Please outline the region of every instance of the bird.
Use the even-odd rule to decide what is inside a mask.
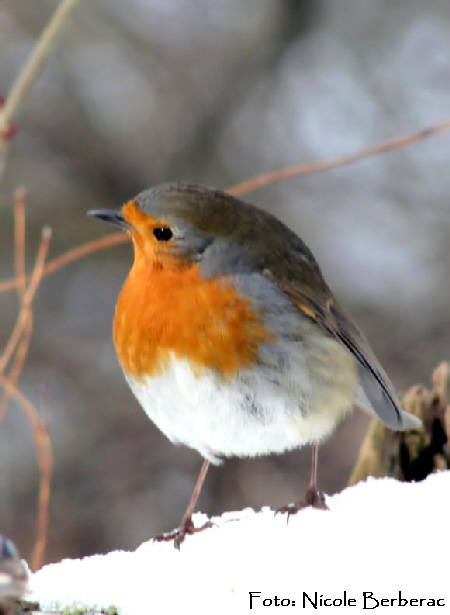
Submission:
[[[147,415],[170,441],[196,450],[204,459],[190,502],[178,528],[158,538],[172,540],[178,549],[188,535],[205,528],[194,528],[192,515],[210,464],[219,464],[228,457],[251,457],[281,453],[312,444],[311,480],[304,498],[278,511],[290,515],[307,506],[326,508],[325,498],[317,485],[318,446],[356,405],[394,430],[419,429],[421,420],[403,410],[393,386],[362,332],[333,296],[312,253],[302,239],[275,216],[224,191],[193,183],[173,182],[150,187],[118,208],[90,210],[88,215],[113,224],[130,234],[134,250],[134,261],[118,297],[113,324],[113,342],[126,381]]]

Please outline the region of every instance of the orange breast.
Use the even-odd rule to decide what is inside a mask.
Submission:
[[[265,342],[275,342],[275,337],[262,324],[261,315],[255,312],[249,299],[238,295],[233,285],[222,279],[206,280],[200,277],[197,265],[174,268],[163,268],[144,259],[137,259],[134,264],[119,296],[115,314],[113,335],[118,357],[125,371],[136,379],[161,373],[168,361],[171,353],[180,358],[188,359],[200,373],[203,367],[215,370],[229,378],[234,375],[239,368],[251,366],[257,357],[259,346]]]

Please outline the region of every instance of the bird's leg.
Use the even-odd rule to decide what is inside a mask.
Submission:
[[[293,514],[294,514],[307,507],[311,507],[323,510],[328,510],[323,493],[317,489],[317,479],[318,457],[319,445],[316,443],[312,445],[312,456],[311,477],[309,486],[305,494],[304,499],[290,505],[284,506],[277,510],[276,513],[287,513],[288,517]]]
[[[159,536],[155,537],[155,541],[168,541],[173,540],[175,548],[179,549],[186,536],[190,535],[213,526],[209,521],[199,528],[195,528],[192,520],[192,516],[211,461],[205,459],[203,463],[193,491],[192,495],[185,513],[181,521],[179,528],[171,532],[166,533]]]
[[[309,486],[305,494],[304,502],[306,506],[310,506],[319,509],[328,510],[328,507],[326,506],[324,494],[318,490],[317,485],[318,454],[319,450],[319,446],[316,442],[312,447],[312,458],[311,477]]]

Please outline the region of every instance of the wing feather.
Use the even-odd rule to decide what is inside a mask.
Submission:
[[[393,386],[384,370],[375,356],[366,338],[360,330],[352,320],[337,303],[326,286],[322,286],[319,300],[312,298],[308,288],[299,290],[296,284],[285,281],[277,285],[291,300],[295,306],[318,325],[324,332],[337,339],[346,346],[356,359],[360,383],[374,411],[381,421],[389,427],[395,430],[401,430],[415,422],[408,419],[409,415],[403,411]],[[275,277],[267,271],[263,274],[274,282]]]

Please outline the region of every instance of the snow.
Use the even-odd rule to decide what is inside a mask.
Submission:
[[[69,607],[105,608],[114,605],[121,615],[180,613],[195,615],[285,612],[274,597],[292,607],[288,612],[341,613],[445,613],[450,607],[450,588],[448,563],[450,504],[450,470],[432,475],[421,483],[401,483],[391,479],[370,479],[326,499],[330,511],[306,509],[288,519],[266,508],[259,512],[249,509],[239,512],[227,513],[213,520],[216,526],[187,538],[178,552],[171,543],[146,542],[133,552],[120,551],[45,566],[32,577],[32,599],[39,601],[42,610]],[[199,513],[193,518],[197,526],[205,522],[206,516]],[[259,597],[255,596],[250,612],[250,592],[261,592]],[[399,605],[399,591],[404,604]],[[333,599],[335,604],[322,604]],[[317,600],[317,609],[311,604]]]

